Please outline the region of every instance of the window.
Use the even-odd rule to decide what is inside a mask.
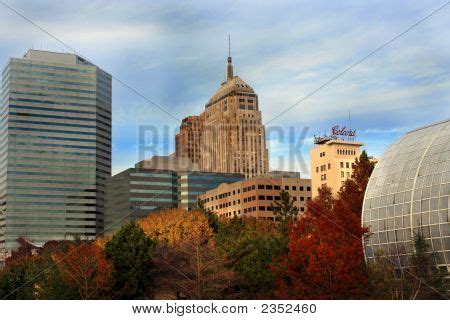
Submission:
[[[275,185],[274,188],[274,190],[280,190],[280,186],[279,185]]]
[[[340,162],[340,167],[343,168],[344,168],[344,162]]]
[[[346,162],[346,168],[349,168],[350,167],[349,162]]]
[[[259,195],[258,198],[260,200],[265,200],[265,196],[263,195]]]
[[[295,191],[297,190],[297,187],[296,186],[292,186],[292,190]]]
[[[259,190],[264,189],[264,185],[258,185],[258,188]]]
[[[273,200],[273,196],[266,196],[266,200]]]
[[[266,185],[266,189],[268,190],[272,190],[273,188],[273,186],[271,185]]]
[[[265,206],[259,206],[259,211],[265,211],[266,207],[265,209]]]
[[[304,197],[300,197],[300,201],[304,201],[305,200]]]
[[[316,173],[319,172],[319,167],[316,167]]]
[[[311,187],[308,186],[307,189],[307,191],[311,191]]]
[[[328,164],[328,168],[330,171],[331,167],[331,164],[329,162]]]
[[[285,190],[289,190],[289,186],[285,186]]]
[[[304,191],[304,187],[302,186],[300,186],[300,191]]]
[[[277,201],[280,201],[281,199],[281,197],[280,196],[276,196],[273,198]]]
[[[304,207],[300,207],[300,211],[303,212],[305,211],[305,208]]]
[[[344,175],[344,172],[342,170],[341,172],[341,176],[343,179]]]

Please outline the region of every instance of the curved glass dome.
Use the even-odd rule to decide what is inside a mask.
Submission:
[[[371,235],[365,245],[365,256],[369,262],[377,252],[383,256],[389,256],[390,260],[398,267],[407,267],[411,265],[411,256],[414,250],[412,238],[421,227],[424,236],[429,246],[429,250],[435,252],[434,259],[437,267],[447,267],[450,271],[450,225],[449,204],[450,182],[450,119],[409,132],[392,144],[379,161],[370,178],[366,192],[363,207],[362,224],[370,229]]]

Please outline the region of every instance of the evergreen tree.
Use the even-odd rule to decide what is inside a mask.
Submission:
[[[131,299],[136,298],[144,298],[149,293],[148,290],[152,280],[152,263],[151,256],[155,243],[147,237],[141,227],[140,227],[132,221],[122,227],[112,238],[106,245],[105,250],[106,258],[111,261],[113,268],[112,276],[113,280],[113,287],[119,298]]]
[[[282,233],[287,234],[288,224],[296,219],[299,212],[299,210],[294,204],[294,200],[287,191],[283,190],[280,193],[280,200],[276,200],[272,205],[272,209],[276,219],[280,224],[280,226]]]
[[[415,235],[413,240],[414,244],[415,252],[412,258],[413,267],[411,268],[410,272],[407,272],[405,276],[410,279],[409,282],[414,283],[411,295],[411,299],[446,299],[448,296],[445,276],[449,273],[442,271],[433,266],[434,253],[428,251],[429,247],[420,229]]]

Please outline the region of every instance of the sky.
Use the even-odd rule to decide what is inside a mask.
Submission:
[[[356,129],[356,140],[362,142],[369,155],[379,157],[399,137],[412,129],[438,121],[450,118],[450,4],[326,85],[323,85],[444,4],[447,0],[433,1],[417,1],[413,0],[383,1],[170,1],[28,1],[0,0],[0,60],[4,67],[10,57],[21,57],[30,48],[71,53],[71,50],[23,18],[1,4],[4,2],[113,76],[113,174],[117,173],[154,154],[165,155],[174,152],[174,136],[183,117],[202,113],[205,104],[224,80],[228,50],[228,35],[231,35],[231,50],[235,74],[251,85],[259,97],[259,104],[266,130],[271,170],[296,170],[309,177],[309,154],[314,135],[328,133],[335,124]]]

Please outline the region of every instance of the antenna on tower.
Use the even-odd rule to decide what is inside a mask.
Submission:
[[[231,57],[231,44],[230,35],[228,35],[228,43],[229,41],[228,45],[229,44],[228,48],[229,46],[228,50],[229,48],[228,52],[229,50],[228,54],[229,52],[228,56]]]
[[[349,128],[351,131],[351,111],[349,108],[349,114],[348,112],[349,116]]]

